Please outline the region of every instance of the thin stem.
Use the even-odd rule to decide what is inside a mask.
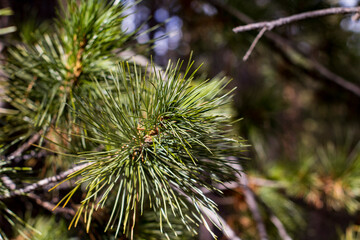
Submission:
[[[47,201],[42,200],[42,198],[37,195],[32,193],[28,193],[27,196],[32,199],[40,206],[52,212],[65,213],[63,214],[75,215],[75,210],[64,207],[66,208],[58,208],[54,209],[55,207],[55,205]]]
[[[256,196],[257,201],[262,205],[269,216],[271,221],[277,229],[278,231],[278,233],[282,240],[293,240],[287,232],[286,229],[280,220],[274,213],[271,209],[264,201],[257,197]],[[250,189],[249,187],[250,191],[253,191]]]
[[[1,176],[1,178],[0,178],[3,183],[7,188],[11,190],[15,190],[16,189],[16,185],[8,176],[4,175],[5,176]]]
[[[205,207],[201,206],[201,211],[213,222],[217,225],[220,226],[222,226],[222,230],[229,240],[241,240],[232,229],[226,222],[225,220],[218,215],[213,213],[212,211]]]
[[[272,222],[277,229],[278,231],[278,233],[281,238],[281,239],[286,240],[292,240],[292,239],[288,234],[284,226],[280,220],[279,220],[275,214],[271,214],[270,217],[271,222]]]
[[[308,54],[304,51],[293,46],[296,45],[279,35],[273,32],[268,31],[263,35],[276,45],[281,56],[286,60],[290,61],[290,63],[304,71],[307,74],[311,76],[314,74],[320,75],[324,79],[334,83],[359,97],[360,97],[360,87],[348,81],[342,77],[331,71],[314,59],[308,57]],[[244,23],[250,24],[254,21],[251,18],[238,10],[226,4],[222,1],[216,0],[206,0],[209,2],[222,9],[226,11]],[[296,52],[299,56],[307,58],[308,67],[298,64],[293,60],[289,56],[289,50]]]
[[[8,159],[11,159],[19,156],[25,151],[34,143],[39,139],[43,132],[43,130],[40,130],[40,131],[33,135],[29,140],[19,147],[19,148],[9,155]]]
[[[44,150],[37,152],[33,150],[28,154],[18,156],[3,158],[2,160],[0,157],[0,160],[5,161],[8,163],[13,162],[17,164],[21,162],[21,161],[25,161],[30,159],[33,158],[40,158],[44,157],[55,154]]]
[[[29,185],[23,188],[12,191],[11,193],[0,196],[0,199],[3,199],[12,197],[25,194],[33,191],[40,188],[47,186],[51,184],[56,183],[64,179],[69,175],[83,168],[88,166],[93,163],[86,163],[84,164],[75,166],[57,175],[43,179],[35,183]]]
[[[247,61],[247,60],[251,54],[255,47],[258,42],[263,35],[267,30],[267,27],[262,28],[261,30],[256,37],[252,43],[250,47],[243,58],[243,61]]]
[[[352,13],[359,13],[360,11],[360,7],[353,7],[349,8],[343,7],[338,7],[334,8],[331,8],[325,9],[306,12],[286,17],[277,19],[272,21],[266,21],[255,23],[249,24],[242,26],[238,26],[232,30],[236,33],[248,31],[256,29],[260,29],[265,27],[269,30],[272,30],[273,28],[292,23],[298,21],[310,18],[314,18],[329,15],[341,14]]]
[[[235,232],[220,215],[215,213],[206,207],[202,205],[198,205],[202,213],[209,218],[214,225],[218,227],[221,226],[223,232],[227,237],[230,240],[241,240],[241,238],[237,236]],[[174,186],[173,185],[174,188],[180,195],[185,196],[188,201],[192,203],[192,201],[190,197],[188,196],[178,188]]]
[[[244,190],[245,200],[250,210],[257,225],[257,227],[259,234],[261,240],[268,240],[268,238],[266,228],[261,216],[261,214],[257,204],[255,194],[249,189],[248,184],[248,179],[245,173],[242,173],[240,177],[240,174],[238,178],[240,184],[244,186]],[[240,171],[242,171],[242,169],[241,165],[233,165],[234,168]]]

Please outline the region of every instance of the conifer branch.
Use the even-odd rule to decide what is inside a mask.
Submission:
[[[160,223],[158,229],[167,238],[171,233],[176,236],[180,233],[173,225],[180,225],[179,230],[196,234],[198,224],[208,216],[214,224],[227,226],[225,221],[213,218],[216,214],[216,204],[201,191],[201,187],[216,191],[214,184],[236,180],[235,170],[226,158],[227,154],[238,154],[243,147],[241,139],[232,137],[231,131],[232,122],[229,116],[220,114],[218,108],[230,102],[230,92],[223,94],[223,90],[228,81],[224,78],[198,84],[191,83],[197,71],[189,72],[193,62],[189,62],[184,73],[180,72],[182,62],[177,62],[175,66],[170,63],[164,72],[151,63],[146,68],[126,62],[119,62],[118,72],[113,70],[120,59],[114,54],[135,35],[122,32],[121,27],[125,8],[119,1],[81,0],[68,0],[66,9],[57,23],[55,32],[42,35],[36,45],[19,45],[9,50],[9,60],[6,69],[10,80],[8,99],[12,106],[19,111],[20,118],[14,118],[19,122],[26,124],[23,131],[8,129],[15,139],[11,144],[17,144],[24,136],[28,141],[9,156],[9,160],[17,159],[53,125],[61,129],[65,134],[53,137],[44,143],[60,146],[66,141],[64,149],[78,153],[65,155],[78,158],[80,164],[61,173],[17,189],[4,177],[7,187],[3,183],[1,200],[25,194],[45,209],[56,208],[62,203],[66,205],[77,190],[86,193],[77,212],[71,212],[74,218],[70,226],[75,226],[83,216],[89,231],[93,213],[99,208],[108,207],[110,202],[112,208],[105,230],[116,228],[115,238],[120,235],[133,239],[135,226],[144,210],[151,213],[151,221]],[[36,195],[35,190],[45,190],[52,186],[56,187],[65,181],[78,178],[73,189],[55,206]],[[100,151],[94,151],[94,146],[105,146]],[[43,132],[33,133],[34,128],[41,128]],[[233,238],[239,240],[229,228]],[[182,192],[184,196],[177,194],[176,189]]]
[[[212,114],[212,111],[229,102],[229,94],[220,95],[225,79],[195,86],[190,85],[195,72],[190,73],[191,61],[186,69],[184,74],[180,74],[181,62],[173,66],[170,62],[165,72],[167,82],[155,71],[148,73],[141,67],[124,62],[120,64],[117,71],[108,73],[113,77],[105,83],[116,87],[110,91],[96,81],[96,104],[91,99],[77,98],[78,107],[76,111],[77,117],[86,126],[84,138],[96,144],[104,144],[106,150],[98,152],[80,153],[76,156],[92,164],[74,173],[70,178],[81,175],[74,188],[67,197],[62,199],[59,203],[65,202],[64,206],[82,183],[87,184],[87,197],[82,201],[82,205],[74,216],[75,220],[84,214],[90,214],[86,221],[90,227],[92,209],[102,207],[106,202],[110,193],[117,189],[115,204],[106,228],[116,227],[116,237],[122,228],[128,236],[132,236],[136,220],[129,223],[127,219],[136,219],[138,212],[130,209],[142,209],[150,203],[153,211],[158,212],[172,230],[168,212],[162,210],[171,207],[172,213],[181,216],[181,220],[188,229],[195,231],[193,224],[205,218],[199,207],[204,206],[215,213],[217,205],[200,191],[200,186],[215,190],[217,189],[209,182],[223,182],[235,179],[235,172],[229,160],[224,157],[228,154],[237,152],[242,145],[240,141],[227,136],[228,132],[223,130],[225,126],[231,127],[230,119],[226,116]],[[189,205],[184,199],[176,194],[175,188],[191,199],[196,209],[189,208],[189,216],[184,217],[182,206]],[[115,211],[122,211],[122,215],[117,215]],[[128,208],[129,202],[132,207]]]

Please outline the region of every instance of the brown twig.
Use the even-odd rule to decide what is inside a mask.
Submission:
[[[26,142],[22,145],[15,151],[8,156],[8,159],[11,159],[19,156],[25,151],[34,143],[40,138],[43,132],[43,130],[41,130],[35,134]]]
[[[274,213],[268,205],[261,199],[255,195],[256,199],[264,208],[267,213],[270,217],[270,220],[274,225],[278,231],[278,233],[282,240],[293,240],[287,232],[286,229],[280,220]],[[249,188],[251,192],[253,190]]]
[[[261,30],[256,37],[252,43],[250,47],[246,53],[243,58],[243,61],[247,61],[247,60],[251,54],[255,47],[258,42],[263,35],[267,30],[267,27],[262,28]]]
[[[287,17],[277,19],[277,20],[254,23],[249,24],[242,26],[237,27],[232,30],[236,33],[243,32],[261,28],[262,29],[253,42],[250,48],[247,52],[245,56],[243,57],[243,61],[246,61],[252,52],[257,43],[265,32],[267,30],[271,30],[276,27],[284,25],[289,24],[296,21],[328,15],[338,14],[353,13],[359,14],[360,10],[360,7],[344,8],[346,7],[340,7],[336,8],[331,8],[313,11],[298,14]]]
[[[72,209],[64,207],[65,208],[55,208],[55,205],[49,202],[43,200],[37,195],[32,193],[28,193],[27,196],[30,198],[34,199],[37,204],[45,209],[49,210],[47,211],[62,213],[71,215],[75,215],[75,211]]]
[[[213,222],[217,225],[220,226],[222,226],[222,230],[225,235],[230,240],[241,240],[232,229],[226,222],[225,220],[218,215],[214,214],[212,211],[207,208],[203,206],[201,206],[201,211]]]
[[[242,26],[238,26],[232,30],[236,33],[243,32],[252,30],[257,29],[267,28],[268,30],[272,30],[273,28],[292,23],[293,22],[302,20],[310,18],[314,18],[329,15],[341,14],[354,13],[359,13],[360,11],[360,7],[352,7],[348,8],[344,7],[333,7],[335,8],[330,8],[326,9],[311,11],[298,14],[287,17],[281,18],[271,21],[266,21],[255,23],[249,24]]]
[[[79,165],[78,165],[63,172],[57,175],[43,179],[35,183],[29,185],[23,188],[12,191],[11,193],[0,196],[0,199],[3,199],[12,197],[25,194],[25,193],[29,193],[35,190],[43,187],[48,186],[54,183],[58,183],[60,181],[65,179],[69,175],[79,170],[92,164],[93,163],[87,163]]]
[[[288,234],[285,228],[282,223],[277,217],[275,214],[270,214],[270,219],[271,221],[277,229],[278,231],[278,233],[281,238],[281,239],[286,240],[292,240],[292,239]]]
[[[16,185],[8,176],[4,175],[2,176],[0,177],[2,178],[0,178],[3,183],[7,188],[11,190],[15,190],[16,189]]]
[[[4,161],[10,164],[12,162],[16,163],[20,163],[21,161],[25,161],[30,159],[33,158],[41,158],[47,156],[55,154],[53,153],[48,151],[42,150],[38,152],[34,151],[36,150],[31,150],[29,154],[26,154],[10,158],[11,157],[4,158],[0,158],[0,160]]]
[[[222,185],[218,185],[217,188],[221,190],[235,190],[235,189],[240,187],[247,190],[252,192],[255,198],[265,209],[268,214],[269,214],[271,222],[272,222],[278,231],[278,233],[282,240],[293,240],[287,232],[286,229],[280,220],[273,212],[262,200],[258,198],[251,188],[247,185],[241,185],[237,182],[230,182]],[[260,178],[252,177],[250,179],[251,184],[255,184],[257,186],[270,187],[281,188],[284,187],[280,184],[276,182],[269,180]],[[205,188],[201,189],[204,194],[208,194],[213,192]]]
[[[242,173],[238,178],[239,183],[243,186],[244,186],[244,190],[245,200],[251,212],[256,223],[259,234],[261,240],[268,240],[268,238],[266,228],[261,216],[261,214],[257,204],[255,195],[252,190],[248,187],[248,179],[245,173]],[[233,164],[233,167],[240,172],[242,172],[242,168],[241,165],[237,164]]]
[[[7,161],[9,162],[19,158],[21,158],[21,154],[26,150],[35,142],[40,138],[42,132],[41,131],[31,137],[27,142],[22,145],[14,152],[7,157],[5,161]],[[15,190],[16,189],[16,185],[15,184],[8,176],[5,175],[1,177],[1,179],[5,186],[11,190]],[[1,195],[0,198],[1,200]]]
[[[292,238],[290,237],[281,221],[279,219],[272,211],[262,200],[258,198],[251,188],[248,185],[240,184],[237,182],[231,182],[220,185],[217,186],[217,189],[222,190],[235,190],[240,187],[247,191],[251,191],[252,192],[255,199],[263,206],[270,217],[271,222],[272,222],[277,229],[278,233],[282,240],[292,240]],[[261,178],[251,177],[250,180],[251,184],[255,184],[257,186],[268,187],[283,188],[283,187],[280,183],[273,181]],[[205,195],[213,192],[205,188],[201,188],[202,191]]]
[[[293,61],[290,62],[297,67],[301,68],[304,72],[308,74],[312,72],[318,74],[324,79],[332,82],[354,94],[360,98],[360,87],[346,80],[340,76],[333,72],[328,69],[320,63],[314,59],[308,57],[306,53],[303,51],[294,47],[294,45],[288,40],[273,32],[268,31],[263,35],[266,37],[277,46],[280,52],[282,57],[286,57],[289,55],[287,51],[291,50],[297,53],[301,56],[307,58],[310,69],[302,65],[298,65]],[[244,23],[249,24],[253,22],[251,18],[246,15],[238,10],[229,6],[222,1],[216,0],[207,0],[207,1],[220,8],[226,11]]]
[[[241,238],[236,235],[236,234],[223,218],[209,209],[207,207],[197,203],[197,207],[199,207],[200,211],[204,213],[207,217],[216,227],[220,228],[227,237],[230,240],[241,240]],[[189,202],[193,202],[191,198],[185,194],[182,190],[174,186],[172,187],[181,195],[185,197]],[[207,226],[207,222],[203,222],[207,227],[206,228],[210,227],[208,226]],[[201,187],[201,191],[205,190]]]

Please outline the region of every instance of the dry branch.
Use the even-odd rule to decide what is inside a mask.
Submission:
[[[278,233],[282,240],[292,240],[292,239],[288,234],[286,231],[286,230],[282,223],[277,217],[276,215],[272,214],[270,216],[271,223],[272,222],[277,229],[278,231]]]
[[[242,185],[237,182],[230,182],[222,185],[218,185],[217,188],[221,190],[234,190],[238,188],[242,188],[252,192],[256,200],[263,206],[270,217],[271,222],[273,223],[277,230],[279,235],[280,236],[282,240],[293,240],[287,232],[286,229],[280,220],[272,211],[262,200],[258,198],[251,188],[247,185]],[[251,184],[255,184],[257,186],[268,187],[283,188],[283,187],[280,183],[273,181],[265,179],[253,177],[251,177],[250,180]],[[200,189],[206,194],[212,193],[213,192],[205,188]]]
[[[348,8],[344,7],[338,7],[334,8],[331,8],[313,11],[306,12],[294,15],[287,17],[281,18],[271,21],[266,21],[255,23],[249,24],[242,26],[238,26],[232,30],[236,33],[243,32],[258,29],[267,28],[268,30],[272,30],[273,28],[292,23],[298,21],[306,19],[319,17],[329,15],[341,14],[354,13],[359,13],[360,11],[360,7],[352,7]]]
[[[261,30],[254,40],[249,49],[243,58],[243,61],[246,61],[251,54],[257,43],[264,34],[266,30],[271,30],[276,27],[284,25],[289,24],[296,21],[328,15],[338,14],[353,13],[359,14],[360,10],[360,7],[347,8],[341,7],[336,8],[331,8],[313,11],[298,14],[286,17],[271,21],[267,21],[255,23],[248,24],[244,26],[240,26],[233,29],[235,33],[243,32],[261,28]]]
[[[256,223],[259,234],[261,240],[268,240],[268,238],[266,228],[261,216],[261,214],[257,204],[255,195],[252,191],[248,186],[248,179],[245,173],[242,173],[241,176],[239,174],[238,180],[240,184],[244,187],[244,192],[245,200],[251,212]],[[233,165],[233,167],[241,172],[242,172],[242,167],[239,165]]]
[[[243,61],[246,61],[249,57],[254,49],[256,45],[265,32],[268,30],[267,27],[262,28],[261,30],[256,37],[252,43],[250,47],[243,58]]]
[[[324,66],[319,62],[314,59],[308,57],[306,53],[303,51],[294,47],[295,44],[286,39],[279,35],[273,32],[268,31],[263,35],[268,39],[277,46],[278,50],[282,53],[280,55],[285,58],[289,55],[287,51],[291,50],[297,53],[301,56],[307,58],[310,69],[305,67],[306,66],[299,65],[292,61],[290,63],[299,68],[303,70],[306,74],[313,75],[310,73],[314,73],[320,76],[324,79],[334,83],[337,85],[359,97],[360,97],[360,87],[353,83],[348,81],[342,77],[331,71]],[[222,1],[218,0],[206,0],[216,6],[224,10],[244,23],[250,24],[254,21],[251,18],[238,10],[226,4]]]
[[[54,183],[58,183],[60,181],[65,179],[69,175],[79,170],[92,164],[93,163],[86,163],[84,164],[78,165],[63,172],[57,175],[43,179],[35,183],[29,185],[23,188],[12,191],[11,193],[0,196],[0,200],[3,199],[12,197],[25,194],[25,193],[29,193],[35,190],[49,185]]]
[[[19,156],[7,157],[0,158],[1,161],[5,161],[8,165],[9,164],[12,162],[16,163],[17,164],[21,162],[21,161],[25,161],[30,159],[33,158],[37,158],[37,159],[45,157],[51,155],[55,154],[53,153],[48,151],[42,150],[38,152],[34,150],[33,150],[28,153],[30,154],[24,154]]]
[[[15,151],[11,154],[9,155],[8,159],[11,159],[16,157],[21,156],[21,154],[25,151],[34,143],[40,138],[43,132],[41,129],[40,131],[35,134],[26,142],[22,145]]]
[[[0,177],[2,178],[0,178],[3,183],[7,188],[11,190],[15,190],[16,189],[16,185],[8,176],[4,175],[2,176]]]
[[[58,208],[54,209],[55,207],[55,205],[49,202],[42,200],[42,198],[37,195],[32,193],[28,193],[27,196],[35,201],[37,204],[45,209],[49,210],[47,211],[62,213],[71,215],[75,215],[75,211],[72,209],[64,207],[65,208]]]
[[[222,230],[229,240],[241,240],[235,233],[231,228],[226,222],[225,220],[218,215],[216,215],[211,211],[209,209],[202,206],[201,207],[201,211],[213,222],[217,225],[222,226]]]

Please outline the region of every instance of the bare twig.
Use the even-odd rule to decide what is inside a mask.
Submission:
[[[258,34],[252,43],[250,47],[243,58],[243,61],[246,61],[248,59],[256,45],[260,39],[267,30],[267,27],[263,27],[265,28],[262,28],[260,32]]]
[[[347,8],[341,7],[336,8],[331,8],[313,11],[307,12],[286,17],[271,21],[267,21],[255,23],[248,24],[244,26],[240,26],[233,29],[234,32],[237,33],[261,28],[262,29],[253,42],[250,47],[246,54],[243,58],[243,61],[246,61],[252,52],[255,46],[262,36],[266,30],[271,30],[276,27],[309,18],[313,18],[322,16],[335,14],[354,13],[359,14],[360,10],[360,7]]]
[[[256,200],[255,195],[250,189],[248,186],[248,179],[245,173],[242,173],[240,177],[240,174],[238,178],[240,185],[244,186],[244,190],[245,200],[250,210],[257,225],[257,227],[259,234],[261,240],[268,240],[268,238],[266,228],[261,216]],[[242,168],[240,164],[235,165],[234,163],[233,167],[238,170],[242,172]]]
[[[285,228],[282,223],[277,217],[275,214],[271,214],[270,217],[271,222],[272,222],[277,229],[278,231],[278,233],[281,238],[281,239],[286,240],[292,240],[292,239],[288,234]]]
[[[56,183],[64,179],[69,175],[79,170],[92,164],[93,163],[87,163],[79,165],[78,165],[63,172],[57,175],[47,178],[41,180],[35,183],[29,185],[23,188],[12,191],[11,193],[0,196],[0,199],[3,199],[12,197],[25,194],[33,191],[40,188],[51,185],[51,184]]]
[[[215,213],[206,207],[200,204],[196,204],[200,209],[216,227],[220,227],[223,232],[227,237],[230,240],[241,240],[227,223],[220,215]],[[173,186],[176,191],[181,195],[185,197],[186,197],[189,202],[193,202],[190,197],[185,194],[182,190],[174,186]],[[208,227],[206,222],[203,223]],[[203,187],[202,190],[204,189]]]
[[[16,189],[16,185],[8,176],[4,175],[0,178],[1,179],[3,183],[7,188],[11,190],[15,190]]]
[[[207,208],[203,206],[201,206],[201,211],[213,222],[217,225],[220,226],[222,226],[222,230],[229,240],[241,240],[232,229],[226,222],[225,220],[218,215],[214,214],[212,211]]]
[[[235,190],[236,192],[236,188],[242,188],[252,192],[256,200],[264,207],[266,211],[269,215],[271,221],[277,229],[278,233],[282,240],[292,240],[292,238],[290,237],[281,221],[279,219],[273,212],[262,200],[258,198],[251,188],[247,185],[241,185],[237,182],[231,182],[220,185],[216,187],[221,190]],[[250,180],[251,184],[255,184],[257,186],[270,187],[283,188],[283,187],[280,183],[265,179],[253,177],[251,177]],[[208,194],[212,192],[205,188],[201,189],[204,194]]]
[[[292,239],[287,232],[281,221],[278,218],[264,202],[259,199],[253,191],[248,185],[240,184],[237,182],[231,182],[220,185],[216,187],[221,190],[235,190],[236,192],[236,188],[243,188],[244,190],[244,196],[245,194],[245,190],[247,191],[251,191],[255,199],[264,207],[266,211],[269,215],[271,221],[277,229],[278,233],[282,240],[292,240]],[[253,177],[251,177],[250,180],[251,184],[255,184],[257,186],[270,187],[283,188],[283,187],[280,183],[265,179]],[[208,194],[213,192],[205,188],[201,189],[204,194]]]
[[[271,222],[272,222],[278,231],[278,233],[282,240],[293,240],[287,232],[286,229],[280,220],[274,213],[268,205],[261,199],[255,195],[255,196],[257,200],[264,208],[267,213],[270,217]],[[253,193],[253,190],[249,188],[251,192],[252,191]]]
[[[257,177],[248,176],[250,184],[253,185],[261,187],[268,187],[280,189],[284,189],[285,187],[284,185],[279,182]],[[239,187],[245,187],[238,184],[240,183],[233,181],[231,182],[229,182],[221,184],[217,184],[216,187],[217,189],[222,191],[229,190],[233,190]],[[201,190],[204,194],[209,194],[214,193],[214,192],[204,187],[202,187]]]
[[[18,163],[23,160],[27,160],[31,158],[40,158],[42,157],[51,154],[48,152],[43,150],[39,152],[31,151],[31,153],[26,155],[22,155],[10,158],[4,159],[0,159],[1,160],[6,162],[6,164],[10,164],[12,162]],[[3,183],[8,189],[12,190],[16,190],[16,185],[8,176],[4,175],[0,178],[1,179]]]
[[[360,97],[360,87],[351,82],[348,81],[332,72],[328,69],[318,62],[314,60],[310,60],[312,68],[316,70],[319,74],[328,79],[332,79],[330,80],[338,85],[339,85]]]
[[[32,193],[28,193],[27,196],[30,198],[34,199],[37,204],[45,209],[49,210],[47,211],[62,213],[71,215],[75,215],[75,211],[72,209],[64,207],[62,208],[55,208],[55,205],[47,201],[42,200],[42,198],[37,195]]]
[[[0,160],[5,161],[10,164],[11,162],[18,163],[22,161],[24,161],[28,160],[32,158],[41,158],[50,155],[55,154],[53,153],[48,151],[42,150],[38,152],[37,152],[33,150],[28,154],[22,155],[14,157],[9,157],[1,159],[0,157]]]
[[[333,72],[328,69],[320,63],[314,59],[308,57],[306,53],[300,49],[295,48],[293,44],[288,40],[273,32],[268,31],[263,35],[276,45],[280,52],[282,57],[287,58],[289,54],[288,51],[291,50],[296,52],[301,56],[306,58],[309,65],[309,67],[299,65],[292,61],[290,63],[301,69],[306,73],[310,75],[313,73],[320,75],[324,79],[334,83],[341,87],[360,97],[360,87],[346,80],[340,76]],[[252,19],[243,13],[219,0],[206,0],[209,2],[223,9],[241,21],[248,24],[252,23],[254,21]]]
[[[25,151],[34,143],[40,138],[43,132],[41,129],[40,131],[35,134],[26,142],[22,145],[15,151],[9,155],[8,159],[11,159],[19,156]]]
[[[355,13],[359,13],[360,11],[360,7],[352,7],[348,8],[344,7],[333,7],[335,8],[331,8],[313,11],[306,12],[294,15],[287,17],[281,18],[271,21],[266,21],[255,23],[249,24],[242,26],[238,26],[232,30],[236,33],[248,31],[256,29],[261,29],[265,27],[269,30],[271,30],[276,27],[292,23],[293,22],[302,20],[310,18],[314,18],[329,15],[340,14]]]

